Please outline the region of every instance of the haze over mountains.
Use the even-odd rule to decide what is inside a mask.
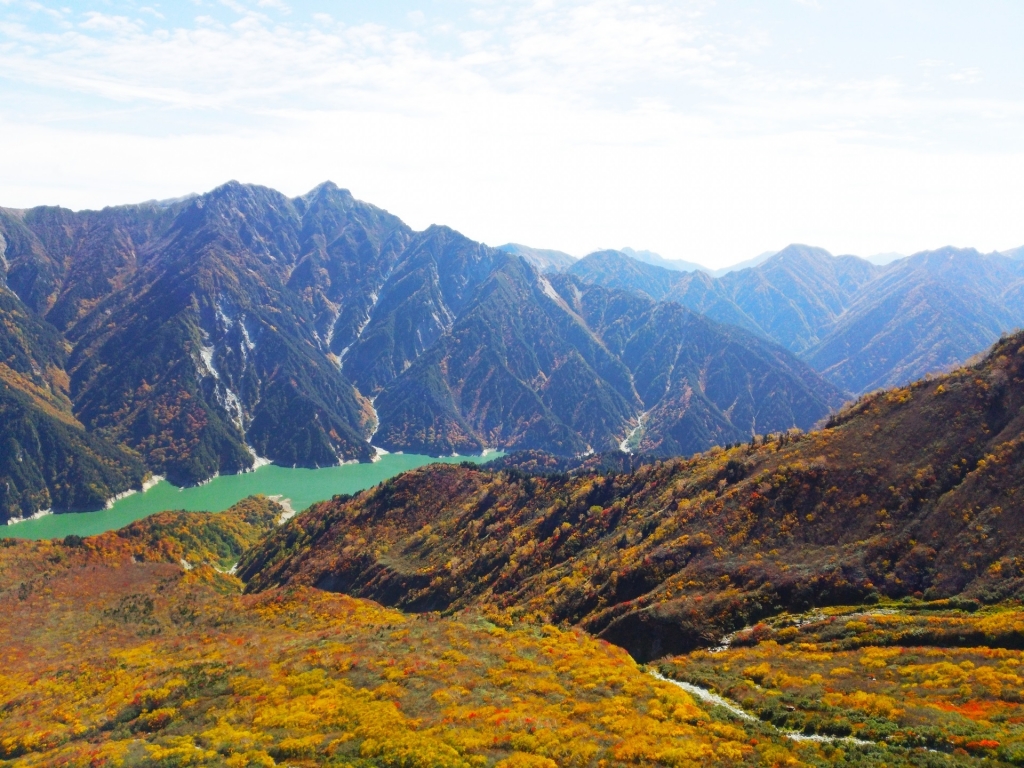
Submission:
[[[559,277],[556,285],[520,256],[477,243],[444,226],[415,232],[397,218],[328,183],[294,199],[269,189],[232,182],[202,196],[77,213],[63,209],[0,210],[4,315],[10,352],[2,364],[6,453],[0,516],[13,518],[41,510],[85,508],[138,485],[147,471],[184,485],[251,468],[263,457],[287,466],[319,466],[373,458],[375,448],[445,454],[493,447],[543,449],[567,455],[614,448],[630,434],[646,448],[690,452],[767,431],[810,426],[841,404],[844,396],[791,354],[750,333],[695,316],[685,309]],[[38,448],[60,430],[71,430],[64,453]]]
[[[924,252],[880,266],[854,256],[834,256],[819,248],[793,244],[756,266],[714,278],[703,272],[678,272],[647,264],[618,251],[602,251],[585,257],[569,268],[569,273],[594,284],[641,292],[659,301],[672,301],[724,323],[738,326],[777,342],[798,355],[841,389],[854,393],[903,384],[929,373],[951,368],[990,346],[1001,334],[1024,325],[1024,261],[999,254],[981,254],[975,250],[950,248]]]

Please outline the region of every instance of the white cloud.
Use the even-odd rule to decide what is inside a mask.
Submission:
[[[291,7],[282,0],[258,0],[257,5],[262,8],[271,8],[282,13],[291,13]]]
[[[232,177],[273,185],[296,195],[328,177],[420,226],[444,221],[488,242],[516,240],[580,253],[600,246],[647,246],[670,255],[725,263],[798,239],[842,251],[914,250],[947,241],[1004,248],[1024,239],[1014,211],[1024,202],[1012,175],[1020,172],[1024,101],[996,90],[978,91],[982,68],[899,54],[914,71],[862,68],[850,72],[800,64],[767,26],[724,24],[712,4],[610,1],[474,3],[464,15],[439,17],[428,8],[392,22],[352,22],[322,14],[307,19],[277,0],[222,0],[185,25],[93,12],[77,17],[72,28],[48,28],[0,14],[0,87],[17,93],[0,124],[0,141],[21,151],[0,155],[0,193],[5,204],[56,203],[91,206],[201,191]],[[939,80],[961,90],[939,91]]]

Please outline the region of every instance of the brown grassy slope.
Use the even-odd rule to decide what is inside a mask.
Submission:
[[[930,597],[966,592],[991,601],[1024,592],[1024,492],[1024,333],[1000,341],[982,362],[942,377],[866,397],[822,431],[645,466],[630,474],[535,477],[459,467],[429,467],[407,474],[355,498],[323,502],[276,532],[243,559],[240,571],[251,592],[286,583],[313,585],[375,599],[410,610],[447,609],[484,604],[537,613],[549,620],[572,622],[625,647],[641,660],[712,643],[724,632],[781,609],[860,601],[879,592],[895,596],[921,592]]]

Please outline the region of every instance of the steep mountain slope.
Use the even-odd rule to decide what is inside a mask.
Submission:
[[[718,321],[741,327],[775,341],[797,354],[842,389],[857,392],[905,383],[928,373],[943,371],[968,359],[995,341],[999,334],[1024,326],[1024,274],[1018,262],[999,254],[983,255],[976,251],[948,248],[901,259],[882,267],[852,256],[834,257],[821,249],[792,245],[754,267],[712,278],[701,272],[680,274],[639,262],[613,250],[589,255],[572,266],[568,272],[586,281],[609,287],[640,291],[656,299],[673,301]]]
[[[750,435],[812,425],[825,413],[838,408],[845,398],[839,391],[823,383],[813,371],[784,350],[736,328],[721,325],[672,303],[655,303],[629,292],[610,291],[564,278],[557,282],[560,292],[630,370],[645,412],[637,449],[662,455],[685,455],[712,446],[750,439]]]
[[[4,255],[7,285],[33,310],[62,331],[73,333],[74,324],[99,301],[126,285],[140,265],[140,253],[151,240],[165,232],[185,203],[151,203],[75,213],[58,207],[41,207],[23,211],[0,209],[0,251]]]
[[[576,262],[568,269],[568,273],[588,283],[592,283],[609,288],[642,293],[655,300],[665,299],[682,276],[666,268],[645,263],[630,257],[620,251],[606,250],[590,254]]]
[[[289,288],[298,292],[314,316],[316,333],[331,354],[340,360],[357,340],[368,322],[377,297],[415,234],[399,219],[383,210],[357,200],[348,192],[328,182],[320,185],[306,195],[293,201],[302,220],[300,255],[287,282]]]
[[[374,440],[389,450],[409,448],[439,453],[476,450],[494,445],[512,449],[541,448],[568,455],[618,446],[645,410],[649,437],[640,447],[664,455],[701,450],[719,442],[748,439],[754,429],[809,427],[843,402],[842,396],[789,354],[759,340],[701,320],[689,313],[627,294],[615,297],[593,286],[585,294],[566,276],[552,276],[559,289],[519,258],[501,256],[488,262],[490,273],[466,307],[448,313],[453,322],[425,352],[394,375],[375,400],[381,426]],[[377,303],[384,323],[375,316],[364,335],[367,352],[380,355],[394,349],[394,318],[427,317],[419,297],[433,293],[419,289],[400,293],[411,298],[391,311],[389,296]],[[439,293],[426,307],[446,307]],[[619,324],[606,336],[601,324]],[[609,317],[609,303],[621,314]],[[360,384],[371,392],[372,381]]]
[[[369,397],[375,397],[391,381],[405,372],[415,360],[451,329],[453,323],[471,303],[479,286],[488,278],[497,263],[508,258],[501,252],[470,240],[447,227],[433,226],[412,239],[400,263],[382,289],[363,330],[343,360],[343,370]]]
[[[519,258],[505,256],[478,291],[474,301],[439,342],[382,392],[376,403],[381,422],[378,440],[386,448],[408,446],[440,453],[474,450],[487,446],[548,449],[561,454],[578,454],[593,448],[610,449],[622,439],[624,426],[640,408],[627,368],[612,355],[554,291],[549,282]]]
[[[293,201],[270,190],[230,183],[207,195],[167,204],[150,204],[79,213],[53,208],[0,212],[8,279],[46,319],[58,323],[75,346],[68,363],[76,415],[91,429],[141,451],[152,468],[179,483],[194,483],[216,472],[234,472],[252,466],[256,453],[288,465],[316,466],[373,455],[365,439],[372,425],[372,408],[337,371],[342,350],[355,341],[380,290],[413,234],[398,218],[363,203],[328,183]]]
[[[1024,333],[1000,341],[983,362],[942,377],[864,398],[819,433],[781,436],[696,457],[644,466],[629,474],[588,474],[533,477],[512,470],[492,473],[466,467],[431,467],[409,473],[359,497],[317,504],[244,557],[240,570],[252,592],[280,584],[305,584],[343,591],[414,610],[448,610],[470,605],[505,607],[579,625],[645,659],[716,642],[721,635],[779,610],[855,602],[877,595],[973,596],[989,602],[1024,595],[1024,575],[1018,557],[1024,538]]]
[[[992,343],[1004,331],[1024,326],[1024,305],[1018,300],[1024,285],[1024,266],[997,255],[983,255],[974,250],[948,249],[921,253],[895,263],[872,283],[821,342],[807,353],[807,360],[831,380],[852,391],[860,392],[900,384],[934,371],[945,370],[968,359]]]
[[[765,334],[795,353],[801,353],[819,339],[822,329],[830,326],[844,311],[861,288],[875,277],[879,269],[864,260],[851,256],[834,257],[822,249],[792,244],[753,269],[730,273],[720,278],[720,283],[729,297]]]
[[[140,457],[95,435],[88,433],[72,414],[64,368],[66,353],[61,336],[43,321],[35,319],[26,307],[8,289],[0,287],[0,439],[0,480],[0,520],[30,516],[38,511],[56,507],[63,510],[94,508],[102,505],[110,497],[128,490],[140,488],[146,472]]]
[[[548,249],[539,249],[515,243],[508,243],[497,247],[498,250],[517,255],[522,257],[543,273],[554,273],[564,271],[577,261],[576,257],[560,251]]]
[[[123,291],[113,295],[86,318],[70,366],[77,415],[87,425],[142,452],[149,465],[176,483],[194,483],[216,472],[237,472],[252,466],[254,451],[284,464],[327,465],[344,458],[369,459],[363,424],[369,421],[368,408],[315,344],[315,319],[308,306],[285,284],[301,253],[302,220],[291,201],[269,190],[230,184],[191,202],[159,244],[159,250]]]

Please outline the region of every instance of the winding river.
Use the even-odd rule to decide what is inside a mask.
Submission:
[[[144,492],[134,493],[118,500],[108,509],[82,513],[51,514],[0,527],[0,538],[18,538],[35,539],[60,538],[71,534],[88,536],[119,528],[141,518],[166,510],[222,511],[249,495],[258,494],[276,497],[290,509],[302,511],[312,503],[330,498],[334,495],[355,493],[401,473],[431,463],[485,462],[505,455],[499,452],[490,451],[481,456],[461,456],[438,458],[423,455],[388,453],[371,463],[356,463],[317,469],[288,468],[269,464],[245,474],[219,476],[200,486],[181,489],[163,480]]]

